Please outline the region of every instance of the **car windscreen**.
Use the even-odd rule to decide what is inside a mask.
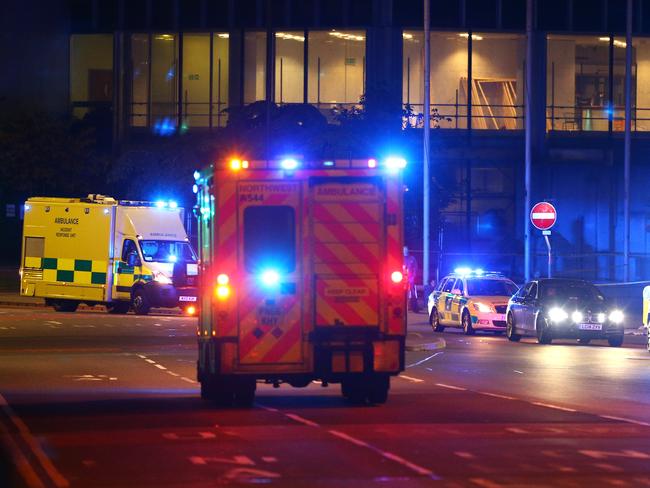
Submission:
[[[506,280],[488,279],[471,279],[467,279],[467,292],[469,296],[512,296],[517,290],[517,286],[512,282]]]
[[[552,299],[556,297],[563,300],[594,301],[605,301],[604,297],[596,287],[587,283],[559,283],[540,283],[540,295],[542,299]]]
[[[140,245],[144,260],[148,262],[162,262],[166,263],[185,262],[196,262],[196,257],[189,243],[184,241],[143,240],[140,240]]]

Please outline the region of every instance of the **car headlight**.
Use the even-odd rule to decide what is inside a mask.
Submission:
[[[488,313],[493,312],[493,310],[492,306],[484,303],[478,302],[474,302],[473,305],[474,309],[479,312],[484,313]]]
[[[548,318],[553,322],[561,322],[567,319],[568,317],[568,313],[562,309],[558,307],[552,307],[548,312]]]
[[[574,323],[578,323],[582,322],[584,317],[582,312],[579,311],[575,311],[571,314],[571,318]]]
[[[622,311],[620,310],[614,310],[610,312],[609,316],[609,320],[614,323],[618,324],[622,323],[624,319],[624,315]]]
[[[172,284],[172,279],[168,277],[162,273],[158,272],[154,272],[153,274],[154,280],[155,281],[162,284]]]

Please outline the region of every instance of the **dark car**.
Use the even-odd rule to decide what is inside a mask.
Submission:
[[[550,344],[555,338],[574,338],[585,344],[594,339],[606,339],[612,347],[621,346],[624,337],[623,312],[608,304],[605,298],[596,286],[584,280],[562,279],[541,279],[527,282],[509,301],[506,313],[506,334],[509,340],[515,342],[525,335],[536,336],[540,344]]]

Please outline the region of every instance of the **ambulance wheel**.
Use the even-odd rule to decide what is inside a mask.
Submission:
[[[364,386],[362,382],[359,378],[351,378],[353,379],[342,380],[341,385],[341,391],[344,398],[349,402],[353,404],[360,404],[365,402],[366,396],[366,392]]]
[[[234,401],[236,406],[245,407],[252,407],[255,398],[256,384],[255,379],[251,380],[243,380],[239,381],[234,390]]]
[[[465,335],[474,335],[475,333],[472,322],[470,314],[467,310],[465,310],[462,315],[462,320],[461,322],[463,330]]]
[[[372,379],[368,385],[368,399],[369,403],[376,404],[382,404],[386,403],[388,397],[388,393],[390,388],[390,380],[389,376],[385,375],[375,375]]]
[[[146,315],[149,313],[151,306],[145,294],[143,289],[138,289],[133,293],[132,303],[132,307],[136,315]]]
[[[79,302],[74,301],[70,300],[57,300],[52,302],[52,306],[56,312],[74,312],[78,309]]]
[[[128,302],[114,302],[108,305],[107,304],[107,309],[110,314],[126,314],[130,310],[131,304]]]
[[[200,395],[203,400],[214,400],[215,392],[214,388],[213,383],[208,380],[204,380],[200,382]]]

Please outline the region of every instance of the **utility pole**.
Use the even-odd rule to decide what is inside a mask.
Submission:
[[[430,170],[430,73],[430,0],[424,0],[424,95],[423,118],[424,123],[423,130],[423,285],[428,286],[430,282]]]
[[[625,124],[624,147],[624,236],[624,282],[630,281],[630,173],[631,145],[631,93],[632,85],[631,81],[632,57],[632,22],[633,0],[627,0],[626,25],[626,60],[625,83]]]
[[[523,214],[524,222],[524,273],[525,281],[529,280],[531,275],[530,271],[531,259],[530,231],[531,189],[532,147],[532,130],[533,126],[532,121],[532,88],[531,88],[533,77],[533,0],[527,0],[527,12],[526,25],[527,41],[526,64],[525,93],[525,178],[524,201],[524,210]]]

